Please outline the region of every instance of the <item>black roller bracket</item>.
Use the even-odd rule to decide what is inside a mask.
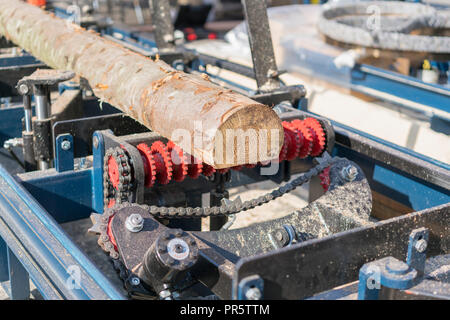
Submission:
[[[34,144],[34,150],[35,158],[39,161],[49,161],[53,159],[52,135],[51,134],[51,118],[43,120],[33,119]]]
[[[27,118],[31,118],[31,94],[34,94],[36,102],[36,116],[32,121],[32,130],[34,137],[33,147],[34,151],[34,156],[36,161],[49,163],[53,158],[53,148],[51,123],[52,121],[51,110],[50,87],[64,81],[68,81],[74,77],[75,73],[68,71],[39,69],[33,73],[19,80],[17,86],[18,92],[24,96],[25,123],[26,127],[28,123]],[[26,155],[26,159],[31,157],[31,145],[24,146],[24,151],[30,152]],[[28,170],[35,166],[29,158]],[[27,143],[30,143],[30,139],[27,139]]]
[[[199,256],[199,251],[195,239],[181,229],[175,229],[171,230],[167,230],[161,234],[153,244],[147,251],[144,257],[142,265],[138,273],[141,278],[157,292],[159,292],[175,284],[184,278],[188,270],[192,268],[196,263]]]

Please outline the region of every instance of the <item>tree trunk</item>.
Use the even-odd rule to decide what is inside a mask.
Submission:
[[[151,59],[129,50],[92,32],[64,20],[57,18],[52,14],[18,0],[0,0],[0,33],[10,40],[53,68],[72,71],[88,80],[97,97],[111,104],[156,132],[180,145],[184,150],[216,168],[223,168],[252,162],[269,160],[277,157],[284,139],[280,119],[272,109],[238,93],[220,87],[210,82],[208,78],[177,71],[162,61]],[[237,140],[229,137],[237,134]],[[239,128],[245,131],[239,133]]]

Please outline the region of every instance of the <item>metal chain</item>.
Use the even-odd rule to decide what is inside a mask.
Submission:
[[[115,199],[116,203],[121,204],[119,203],[127,202],[131,191],[132,186],[131,182],[132,178],[131,169],[130,159],[125,150],[119,147],[115,147],[117,148],[108,149],[104,157],[103,177],[104,193],[104,205],[106,209],[111,199]],[[109,177],[109,172],[108,161],[112,156],[118,165],[120,179],[117,190],[111,184]]]
[[[242,211],[246,211],[262,205],[278,198],[290,192],[300,186],[306,183],[314,176],[319,175],[322,171],[333,163],[337,159],[327,156],[316,166],[312,168],[298,177],[271,192],[252,200],[243,202],[238,204],[234,203],[226,205],[210,207],[177,207],[179,208],[171,207],[150,206],[144,205],[142,206],[151,214],[156,217],[169,218],[194,217],[204,217],[215,216],[232,215]]]
[[[124,203],[115,205],[113,208],[106,209],[100,218],[100,227],[99,225],[100,234],[98,240],[99,245],[105,252],[109,254],[114,268],[122,281],[127,292],[132,298],[134,292],[128,288],[127,282],[129,277],[129,273],[123,262],[119,259],[121,254],[117,251],[108,234],[108,226],[110,219],[114,216],[116,212],[125,207],[131,206],[131,203],[126,202]]]

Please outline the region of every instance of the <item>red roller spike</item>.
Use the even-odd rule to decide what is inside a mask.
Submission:
[[[188,176],[194,179],[198,178],[199,176],[202,172],[203,167],[203,163],[197,160],[197,159],[192,156],[191,157],[190,162],[191,162],[188,166]]]
[[[106,231],[109,238],[114,247],[115,250],[117,250],[117,244],[113,233],[111,227],[112,229],[112,223],[114,216],[113,214],[111,217],[110,215],[107,226],[107,231]]]
[[[317,119],[311,118],[307,118],[302,122],[310,129],[312,136],[313,140],[311,153],[309,154],[312,156],[318,156],[322,153],[325,148],[326,141],[325,137],[325,133],[320,123]]]
[[[181,148],[177,146],[171,141],[169,141],[167,145],[168,150],[172,161],[173,169],[173,178],[175,181],[180,182],[184,180],[188,173],[187,157],[186,156]]]
[[[296,119],[291,122],[294,127],[299,131],[301,138],[301,144],[298,156],[300,158],[306,158],[311,152],[313,139],[311,134],[311,130],[307,127],[306,126],[302,120],[300,120]]]
[[[140,153],[143,160],[145,176],[145,186],[148,187],[152,187],[154,184],[156,180],[157,171],[156,167],[156,163],[154,159],[153,154],[150,147],[146,144],[142,143],[137,146],[137,148]]]
[[[202,172],[204,176],[208,177],[213,175],[216,171],[216,169],[215,169],[211,166],[205,163],[203,163],[203,170]]]
[[[328,191],[330,184],[330,178],[329,174],[330,170],[330,167],[327,167],[319,174],[320,182],[321,185],[325,191]]]
[[[286,159],[287,151],[288,153],[289,142],[290,140],[287,132],[285,130],[284,133],[284,142],[280,151],[279,158],[279,162],[280,162]]]
[[[287,135],[285,133],[285,142],[287,136],[287,150],[285,158],[286,160],[290,161],[296,158],[298,155],[300,151],[301,142],[300,139],[300,134],[299,132],[293,124],[289,122],[283,121],[282,125],[283,125],[284,130]]]
[[[225,169],[218,169],[216,170],[217,172],[222,174],[226,173],[231,169],[227,168],[223,168]]]
[[[166,146],[163,142],[159,141],[155,141],[151,147],[151,151],[155,160],[156,166],[156,175],[157,181],[161,184],[168,184],[172,177],[172,171],[173,171],[171,158]]]

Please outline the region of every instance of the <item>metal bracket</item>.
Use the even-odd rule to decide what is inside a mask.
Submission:
[[[72,135],[68,134],[57,135],[55,149],[56,152],[55,155],[55,167],[58,172],[70,171],[74,169],[74,144]]]
[[[427,244],[429,235],[428,229],[424,228],[420,228],[412,231],[409,236],[408,255],[406,263],[393,257],[387,257],[365,264],[360,270],[359,276],[358,295],[358,300],[377,300],[382,286],[393,289],[403,290],[408,289],[417,284],[422,278],[425,266]]]

